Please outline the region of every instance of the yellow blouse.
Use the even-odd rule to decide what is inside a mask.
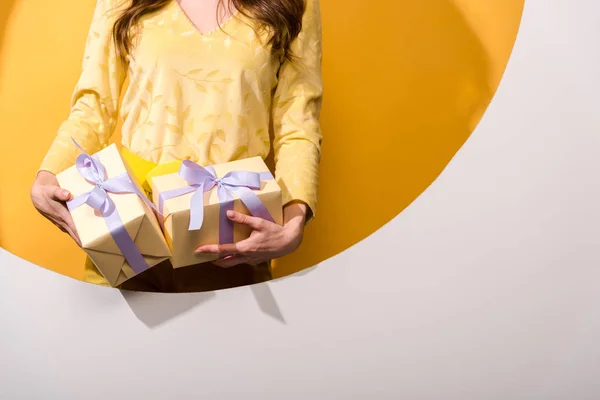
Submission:
[[[69,116],[61,126],[40,168],[56,174],[74,164],[78,151],[72,143],[71,136],[90,154],[108,145],[120,114],[122,121],[122,145],[137,156],[157,164],[186,159],[207,165],[255,156],[267,157],[273,145],[275,164],[274,175],[282,189],[284,204],[294,200],[305,201],[314,217],[317,198],[318,174],[322,136],[319,121],[323,90],[321,71],[321,25],[319,0],[307,0],[302,29],[291,48],[299,61],[281,63],[264,44],[268,38],[267,33],[257,33],[252,29],[254,22],[237,11],[220,26],[225,32],[218,28],[203,34],[196,28],[176,0],[172,0],[165,8],[142,19],[135,37],[135,45],[125,65],[117,59],[112,40],[112,27],[120,9],[120,0],[98,0],[86,45],[82,72],[72,98],[72,108]],[[129,83],[119,106],[123,84],[128,75]]]

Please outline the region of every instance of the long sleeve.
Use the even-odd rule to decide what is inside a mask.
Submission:
[[[118,11],[115,7],[115,2],[120,0],[97,0],[93,18],[87,39],[82,66],[82,71],[71,99],[71,109],[68,118],[62,123],[54,140],[41,165],[40,170],[45,170],[56,174],[73,165],[79,152],[71,141],[72,136],[88,153],[94,153],[107,146],[110,138],[115,128],[118,117],[118,105],[120,94],[127,72],[127,67],[118,60],[112,40],[112,28]]]
[[[323,94],[321,67],[322,55],[322,38],[319,0],[306,0],[306,7],[302,22],[302,29],[291,47],[293,54],[297,56],[295,62],[284,61],[279,70],[277,86],[273,98],[272,114],[273,120],[275,176],[282,189],[284,205],[292,201],[302,201],[309,207],[308,220],[312,219],[316,212],[319,170],[322,136],[319,120]]]

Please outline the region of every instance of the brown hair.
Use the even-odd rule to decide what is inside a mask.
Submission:
[[[286,59],[292,61],[295,57],[290,50],[291,44],[301,31],[302,25],[302,19],[305,9],[305,0],[230,0],[229,7],[234,6],[241,14],[258,22],[259,31],[269,30],[271,34],[266,44],[271,46],[271,53],[279,57],[282,61]],[[123,10],[113,26],[113,38],[117,55],[124,62],[132,47],[132,30],[143,16],[160,10],[173,0],[130,0],[130,4]],[[223,5],[223,0],[219,0],[217,11],[218,16],[219,7]]]

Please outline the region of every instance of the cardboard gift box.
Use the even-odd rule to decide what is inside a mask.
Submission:
[[[178,173],[156,176],[151,178],[153,201],[159,208],[163,217],[163,230],[172,254],[171,262],[174,268],[178,268],[213,261],[219,258],[217,254],[196,254],[195,250],[201,245],[223,243],[234,243],[248,238],[252,228],[241,224],[235,224],[226,218],[225,210],[231,208],[242,213],[264,218],[281,225],[283,218],[281,190],[261,157],[254,157],[210,166],[204,168],[189,161],[184,161]],[[254,183],[245,186],[250,180]]]
[[[124,162],[116,146],[113,144],[93,155],[81,154],[77,160],[77,164],[58,174],[57,178],[60,186],[70,191],[74,198],[67,203],[84,250],[111,286],[115,287],[151,267],[169,258],[170,251],[163,234],[158,220],[152,208],[153,204],[143,195],[138,184]]]

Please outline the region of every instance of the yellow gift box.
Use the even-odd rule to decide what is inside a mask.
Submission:
[[[163,218],[163,231],[172,254],[171,261],[174,268],[178,268],[213,261],[219,258],[217,254],[196,254],[195,250],[202,245],[219,243],[222,220],[221,209],[224,200],[219,195],[219,190],[216,186],[198,194],[203,205],[202,210],[201,227],[197,229],[190,229],[192,197],[197,194],[199,189],[161,201],[161,196],[169,192],[192,187],[191,182],[186,181],[181,172],[151,177],[152,195],[154,204],[160,207]],[[258,199],[266,209],[274,222],[281,225],[283,217],[281,188],[270,174],[268,168],[261,157],[253,157],[245,159],[214,165],[208,167],[218,180],[239,171],[261,174],[270,178],[260,180],[260,187],[251,191]],[[242,224],[234,224],[233,229],[233,243],[249,238],[252,228]],[[252,214],[240,198],[233,195],[233,209],[247,215]]]
[[[91,156],[84,154],[78,158],[78,163],[57,175],[59,185],[72,193],[74,199],[67,203],[84,250],[111,286],[116,287],[141,272],[169,258],[171,254],[155,214],[148,204],[143,200],[139,185],[123,160],[116,146],[113,144]],[[123,245],[123,241],[125,232],[131,241]],[[99,203],[98,198],[104,201],[102,207],[95,207],[94,203]],[[127,257],[136,262],[131,265]],[[127,248],[127,256],[121,250]],[[121,238],[118,244],[115,237]]]

